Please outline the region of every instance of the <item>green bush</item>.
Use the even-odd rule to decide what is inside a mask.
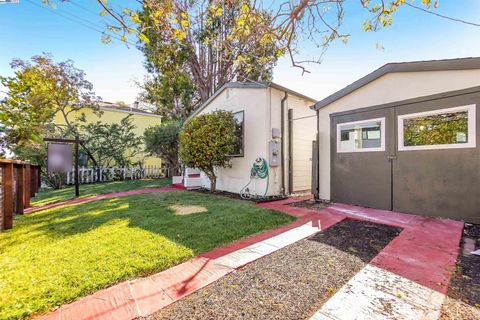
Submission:
[[[182,161],[185,166],[199,169],[203,171],[210,180],[212,193],[216,190],[216,178],[215,168],[230,167],[230,160],[234,150],[234,145],[236,140],[235,133],[235,120],[232,112],[218,110],[211,113],[203,114],[187,120],[180,133],[180,145],[179,154]]]

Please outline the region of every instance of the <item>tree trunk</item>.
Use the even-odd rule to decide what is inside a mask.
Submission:
[[[215,193],[216,191],[216,178],[215,174],[209,174],[208,177],[210,179],[211,185],[210,191],[211,193]]]

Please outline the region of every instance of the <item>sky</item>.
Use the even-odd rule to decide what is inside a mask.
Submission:
[[[12,71],[9,64],[13,58],[27,59],[36,54],[47,52],[51,53],[56,61],[73,60],[76,67],[85,71],[87,79],[94,84],[95,92],[105,101],[134,103],[139,92],[136,82],[141,82],[146,74],[143,64],[144,60],[143,54],[133,46],[128,47],[118,40],[106,45],[102,43],[99,30],[103,30],[105,19],[98,15],[100,9],[95,0],[72,0],[68,3],[62,3],[54,10],[41,4],[41,0],[20,0],[18,4],[0,4],[0,75],[11,75]],[[346,12],[341,32],[351,34],[347,45],[339,41],[331,46],[323,56],[321,64],[307,64],[308,73],[302,74],[302,70],[292,67],[288,58],[280,58],[274,71],[274,82],[319,100],[339,90],[352,82],[389,62],[396,62],[480,56],[480,27],[471,26],[447,20],[407,7],[402,8],[395,14],[393,25],[381,31],[367,33],[362,30],[362,23],[367,13],[359,5],[360,0],[347,0]],[[436,12],[480,24],[480,0],[439,0],[439,7]],[[301,48],[302,55],[308,57],[318,57],[321,51],[308,42],[302,42]],[[110,0],[120,5],[133,2],[125,0]]]

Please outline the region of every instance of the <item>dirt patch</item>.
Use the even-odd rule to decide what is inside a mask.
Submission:
[[[322,232],[316,234],[309,238],[309,240],[320,242],[334,247],[347,253],[355,255],[363,261],[367,263],[371,260],[392,240],[400,234],[402,228],[393,227],[362,221],[350,219],[346,219],[336,224]]]
[[[169,208],[174,211],[175,215],[188,215],[196,213],[206,212],[209,210],[206,208],[201,206],[189,205],[173,205],[169,207]]]
[[[347,219],[308,239],[302,240],[260,259],[171,305],[148,318],[150,320],[159,319],[305,319],[311,316],[338,290],[366,265],[369,260],[374,256],[395,237],[399,234],[400,229],[366,222],[349,220]]]
[[[309,199],[309,200],[295,202],[290,204],[291,206],[298,207],[306,208],[314,210],[321,210],[328,206],[329,204],[329,202],[325,201],[318,201],[313,199]]]
[[[265,198],[259,199],[244,199],[239,195],[240,194],[223,191],[216,191],[212,193],[210,190],[206,189],[193,189],[190,191],[197,192],[211,195],[215,195],[224,196],[229,198],[236,199],[250,201],[256,203],[268,202],[286,199],[288,197],[278,196],[270,196]]]
[[[455,272],[449,284],[448,296],[443,306],[442,311],[441,320],[459,319],[468,320],[476,320],[480,319],[480,257],[469,253],[476,249],[480,249],[480,225],[465,225],[461,243],[462,245],[460,254],[458,258]]]

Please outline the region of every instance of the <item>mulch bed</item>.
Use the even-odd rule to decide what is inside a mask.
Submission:
[[[358,272],[384,247],[400,233],[401,229],[367,222],[347,219],[307,239],[302,240],[260,259],[169,306],[146,319],[304,319],[312,316],[338,290],[344,285]]]
[[[309,199],[309,200],[295,202],[290,204],[291,206],[298,207],[306,208],[314,210],[319,210],[323,209],[329,205],[329,203],[325,201],[317,201],[313,199]]]
[[[201,188],[203,189],[192,189],[191,191],[212,195],[218,195],[223,196],[234,199],[238,199],[242,200],[251,201],[255,203],[259,203],[266,202],[281,200],[285,199],[288,197],[276,196],[271,196],[264,198],[259,198],[243,199],[239,194],[225,191],[216,191],[212,193],[210,190]]]
[[[465,225],[464,232],[462,238],[462,245],[460,254],[457,263],[455,272],[449,284],[448,296],[443,306],[441,320],[459,319],[466,320],[480,320],[480,256],[470,254],[472,246],[467,244],[474,242],[475,249],[480,249],[480,225]]]

